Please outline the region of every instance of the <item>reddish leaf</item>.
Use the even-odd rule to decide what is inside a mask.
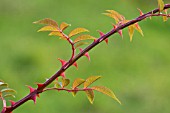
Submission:
[[[71,37],[80,33],[85,32],[89,32],[87,29],[83,28],[77,28],[73,30],[72,30],[68,36]]]
[[[91,104],[93,104],[94,98],[94,94],[93,90],[85,90],[86,96],[87,94],[88,100],[89,100]]]
[[[102,77],[100,76],[91,76],[89,77],[88,77],[84,83],[84,88],[86,88],[93,83],[100,78]]]
[[[87,52],[82,56],[86,56],[90,62],[90,57],[88,52]],[[84,51],[82,50],[84,49],[80,48],[80,52]]]
[[[32,23],[39,24],[45,24],[53,26],[58,27],[58,26],[57,22],[49,18],[45,18],[45,19],[34,22]]]
[[[103,86],[93,86],[92,89],[100,92],[109,96],[114,99],[119,103],[121,104],[121,103],[115,95],[111,90]]]
[[[72,87],[72,89],[74,89],[79,86],[85,82],[85,80],[80,78],[78,78],[74,80]]]

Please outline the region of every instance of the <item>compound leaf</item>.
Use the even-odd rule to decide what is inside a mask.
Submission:
[[[94,94],[93,90],[86,90],[85,92],[87,96],[87,97],[91,104],[93,104],[94,98]]]
[[[92,89],[107,95],[114,99],[119,103],[121,104],[121,103],[115,95],[109,88],[102,86],[93,86]]]
[[[46,26],[42,27],[42,28],[38,30],[38,32],[43,31],[59,31],[56,27],[52,26]]]
[[[74,80],[72,87],[73,89],[79,86],[85,82],[85,80],[80,78],[78,78]]]
[[[90,35],[82,35],[78,37],[74,40],[74,43],[76,43],[83,40],[92,39],[96,39],[96,38]]]
[[[84,83],[84,88],[86,88],[94,82],[100,78],[102,77],[100,76],[91,76],[89,77],[88,77]]]
[[[71,26],[71,25],[64,22],[63,21],[60,25],[60,27],[61,31],[65,30],[67,27]]]
[[[72,30],[68,36],[71,37],[80,33],[85,32],[89,32],[87,29],[83,28],[77,28],[73,30]]]
[[[45,18],[45,19],[34,22],[32,23],[39,24],[44,24],[52,26],[58,27],[58,26],[57,22],[49,18]]]
[[[163,0],[158,0],[158,7],[160,12],[164,10],[164,4]]]

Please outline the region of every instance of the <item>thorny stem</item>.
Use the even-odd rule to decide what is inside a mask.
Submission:
[[[124,24],[120,25],[115,29],[113,29],[109,32],[102,36],[94,42],[87,47],[77,55],[71,60],[69,61],[63,66],[52,76],[45,82],[43,84],[40,88],[38,88],[34,91],[31,93],[30,93],[26,96],[17,102],[12,106],[8,107],[6,110],[1,112],[2,113],[9,113],[18,107],[26,102],[31,99],[31,97],[42,92],[45,87],[46,87],[53,82],[56,78],[60,76],[61,72],[62,73],[68,68],[81,57],[87,52],[91,50],[92,48],[96,46],[104,40],[114,34],[120,30],[125,28],[133,24],[143,20],[148,17],[149,17],[158,12],[159,12],[159,9],[157,8],[153,10],[136,18],[137,19],[134,19]],[[164,9],[166,9],[170,8],[170,4],[166,4],[164,7]]]

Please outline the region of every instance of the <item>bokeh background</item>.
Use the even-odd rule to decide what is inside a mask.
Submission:
[[[170,92],[169,88],[170,84],[170,52],[170,38],[169,34],[170,30],[170,21],[163,22],[161,17],[148,19],[140,22],[140,25],[143,30],[145,36],[143,37],[136,31],[132,43],[129,40],[127,29],[123,30],[124,39],[122,40],[118,34],[110,37],[109,45],[102,43],[90,51],[91,59],[91,63],[84,57],[78,61],[79,69],[77,70],[73,67],[72,67],[66,71],[66,76],[73,81],[76,77],[85,78],[91,75],[103,75],[102,79],[94,83],[97,85],[103,85],[113,90],[122,103],[122,105],[120,105],[115,101],[101,93],[95,92],[95,100],[93,106],[88,102],[86,95],[82,92],[78,93],[74,99],[71,94],[64,92],[50,91],[42,94],[36,105],[35,106],[31,100],[14,111],[14,113],[48,113],[129,113],[170,113],[169,105],[170,107]],[[0,0],[0,78],[9,83],[11,88],[15,89],[17,92],[15,102],[28,94],[28,88],[24,85],[30,85],[36,88],[35,82],[43,82],[58,70],[61,65],[57,59],[60,58],[67,60],[71,54],[71,48],[66,42],[55,37],[49,37],[47,33],[36,33],[37,30],[43,26],[39,25],[35,25],[31,23],[44,18],[51,18],[57,21],[58,23],[65,22],[72,24],[72,26],[65,32],[67,33],[72,29],[79,27],[83,27],[91,30],[90,34],[99,38],[99,34],[95,31],[99,30],[106,32],[112,28],[111,24],[114,20],[103,15],[101,13],[108,9],[113,9],[124,15],[128,19],[132,19],[140,15],[136,8],[140,8],[144,12],[146,12],[157,7],[157,0],[73,0]],[[163,0],[168,4],[169,0]]]

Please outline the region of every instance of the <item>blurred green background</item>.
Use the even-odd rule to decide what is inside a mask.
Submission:
[[[123,30],[124,39],[122,40],[118,34],[110,37],[109,45],[102,43],[90,51],[91,59],[91,63],[84,57],[78,61],[79,69],[77,70],[73,67],[72,67],[66,71],[66,76],[73,81],[76,77],[85,78],[91,75],[101,75],[104,77],[95,83],[97,85],[103,85],[113,90],[122,103],[120,106],[116,101],[100,93],[95,92],[95,100],[93,105],[90,104],[87,99],[85,94],[81,91],[74,99],[70,93],[64,92],[50,91],[42,94],[36,105],[35,106],[31,100],[14,111],[14,113],[48,113],[126,113],[170,113],[170,99],[169,101],[170,93],[169,87],[170,85],[170,81],[169,77],[170,73],[170,38],[169,34],[170,30],[170,20],[166,22],[163,22],[161,17],[143,20],[140,24],[145,36],[143,37],[136,31],[132,43],[129,40],[127,29]],[[79,27],[83,27],[91,30],[90,34],[99,38],[99,34],[95,31],[99,30],[106,32],[112,28],[111,24],[113,20],[101,14],[108,9],[113,9],[124,15],[128,19],[132,19],[140,15],[136,8],[140,8],[144,12],[146,12],[157,7],[157,0],[105,0],[20,0],[0,0],[0,78],[9,83],[11,88],[15,89],[17,92],[15,102],[28,94],[28,90],[25,85],[30,85],[36,88],[35,82],[43,82],[58,70],[61,65],[57,59],[57,58],[68,59],[71,54],[71,48],[66,42],[55,37],[49,37],[47,33],[36,33],[37,30],[43,26],[39,25],[35,25],[31,23],[44,18],[51,18],[57,21],[58,23],[65,22],[72,24],[72,26],[65,32],[67,33],[72,29]],[[168,4],[169,0],[163,0]]]

